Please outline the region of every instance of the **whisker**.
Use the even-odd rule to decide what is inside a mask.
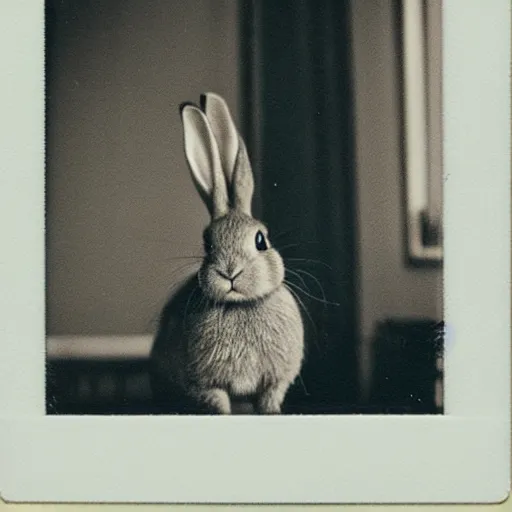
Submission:
[[[309,288],[303,278],[299,273],[288,268],[285,268],[285,271],[290,273],[298,278],[307,289],[309,290]]]
[[[296,291],[286,286],[288,290],[289,290],[298,302],[299,304],[304,310],[313,327],[316,327],[314,322],[309,312],[304,304],[304,303],[298,295]],[[285,280],[285,284],[290,284],[290,282]]]
[[[299,374],[298,376],[304,391],[306,395],[307,396],[311,396],[309,392],[308,392],[303,379],[300,373]]]
[[[188,260],[184,262],[183,261],[179,261],[176,263],[171,264],[173,265],[169,265],[169,267],[173,269],[178,270],[181,268],[185,268],[189,266],[192,266],[200,264],[199,260]]]
[[[331,270],[334,270],[331,266],[324,262],[320,260],[313,259],[307,258],[297,258],[285,257],[287,258],[282,258],[286,261],[293,261],[297,262],[299,261],[309,263],[309,262],[314,263],[320,264],[326,267]]]
[[[304,303],[295,291],[291,288],[285,284],[286,287],[294,297],[297,301],[299,305],[303,309],[309,320],[312,326],[314,331],[314,335],[313,337],[314,343],[317,349],[320,350],[320,348],[316,339],[318,332],[315,324],[310,313]],[[285,283],[290,284],[287,280]]]
[[[286,285],[285,283],[286,288],[290,291],[299,304],[303,309],[316,333],[316,326],[309,311],[300,297],[295,290],[287,286],[287,284],[290,284],[289,281],[285,281]]]
[[[310,273],[302,269],[296,269],[295,268],[296,272],[301,273],[308,276],[315,281],[319,289],[321,294],[324,301],[327,300],[325,292],[321,283],[317,277]],[[308,286],[308,290],[309,292],[309,288]]]
[[[293,229],[289,229],[283,232],[278,233],[274,236],[271,232],[271,239],[276,241],[283,238],[284,237],[298,231],[298,229],[296,228],[291,228]]]
[[[191,277],[195,271],[194,267],[197,263],[188,263],[175,269],[167,275],[171,283],[165,294],[165,298],[160,299],[155,306],[157,312],[150,318],[148,320],[146,325],[148,329],[154,329],[160,318],[162,310],[174,294],[176,290],[183,286],[186,279]],[[190,268],[190,272],[186,270]]]
[[[307,241],[303,242],[296,243],[290,244],[288,244],[284,246],[280,247],[274,247],[279,251],[283,251],[289,248],[295,247],[299,247],[306,244],[318,244],[321,242],[315,241]]]
[[[189,273],[191,274],[196,271],[195,266],[197,265],[197,261],[192,263],[187,263],[175,268],[168,274],[169,278],[173,280],[180,277],[186,277]]]
[[[183,274],[183,275],[176,278],[169,288],[166,294],[166,301],[168,301],[177,293],[178,293],[182,286],[183,287],[187,283],[188,279],[188,278],[192,278],[194,274],[192,273],[190,274]]]
[[[144,327],[148,330],[154,331],[158,327],[160,316],[161,318],[161,311],[159,311],[163,308],[159,308],[161,309],[159,310],[152,315],[147,321]]]
[[[319,302],[335,306],[340,306],[340,304],[326,300],[324,300],[311,294],[307,292],[299,286],[289,281],[286,281],[287,283],[303,293],[308,297]]]
[[[197,289],[198,291],[199,287],[197,284],[193,289],[189,295],[185,308],[183,318],[183,328],[186,329],[186,322],[188,311],[188,310],[191,300],[193,297]]]
[[[204,258],[204,256],[198,256],[190,255],[188,256],[169,257],[168,257],[165,259],[172,260],[182,260],[186,259],[203,260]]]

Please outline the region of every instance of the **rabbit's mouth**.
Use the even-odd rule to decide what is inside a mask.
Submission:
[[[240,302],[249,300],[250,298],[244,289],[239,286],[239,282],[236,282],[235,278],[227,279],[228,283],[224,282],[222,287],[226,290],[225,293],[224,300],[232,302]],[[229,286],[229,288],[224,288],[224,286]]]
[[[241,284],[231,282],[227,283],[224,281],[216,281],[207,284],[203,291],[217,301],[228,303],[237,303],[252,302],[255,300],[261,299],[266,293],[260,293],[252,287],[244,287],[242,282]]]
[[[198,274],[199,284],[205,295],[217,302],[228,302],[233,303],[252,302],[263,298],[274,291],[281,283],[282,279],[278,267],[274,273],[272,269],[266,268],[261,265],[255,265],[248,262],[240,262],[235,266],[205,264],[200,270]]]
[[[242,293],[237,290],[233,287],[226,293],[226,297],[228,300],[235,301],[240,301],[247,300],[247,297]]]

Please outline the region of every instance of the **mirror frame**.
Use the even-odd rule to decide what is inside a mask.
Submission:
[[[442,0],[401,0],[399,19],[400,27],[402,98],[402,138],[405,209],[406,254],[408,263],[414,265],[440,265],[443,260],[442,223],[443,213],[442,97],[442,45],[441,41],[442,21]]]

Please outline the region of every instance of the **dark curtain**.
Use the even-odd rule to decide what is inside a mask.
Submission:
[[[352,101],[349,2],[341,0],[255,0],[243,3],[242,61],[244,129],[255,170],[258,195],[255,199],[255,211],[269,225],[271,241],[280,249],[288,268],[287,279],[304,304],[304,318],[307,335],[307,354],[301,377],[289,397],[290,406],[305,412],[340,412],[355,405],[358,400],[357,361],[356,355],[358,330],[356,280],[354,142]]]

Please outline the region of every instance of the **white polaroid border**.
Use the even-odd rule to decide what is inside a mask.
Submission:
[[[446,390],[446,416],[210,417],[46,417],[44,411],[44,178],[43,1],[21,0],[0,3],[0,50],[3,73],[0,82],[0,192],[1,218],[0,282],[2,287],[0,334],[0,494],[6,501],[127,502],[258,502],[327,503],[498,502],[506,498],[509,488],[510,286],[510,85],[510,0],[444,0],[444,113],[445,214]]]

